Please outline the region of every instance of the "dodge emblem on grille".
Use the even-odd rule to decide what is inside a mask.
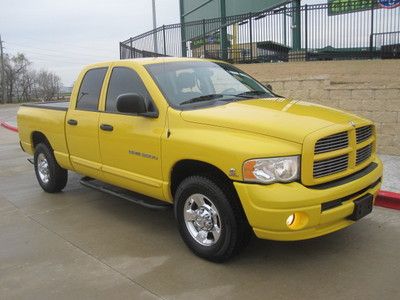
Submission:
[[[350,121],[349,124],[353,127],[357,126],[355,125],[357,124],[353,121]]]

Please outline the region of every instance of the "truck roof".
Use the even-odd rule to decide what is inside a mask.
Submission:
[[[116,60],[100,62],[92,64],[86,66],[86,68],[92,68],[97,67],[100,65],[104,66],[105,64],[109,64],[125,62],[131,62],[134,64],[141,65],[145,65],[163,63],[171,62],[188,61],[215,61],[217,60],[207,59],[198,58],[176,57],[147,57],[145,58],[136,58],[120,60]]]

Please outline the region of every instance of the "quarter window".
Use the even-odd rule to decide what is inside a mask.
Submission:
[[[84,77],[81,85],[79,90],[76,108],[81,110],[98,111],[98,104],[103,83],[105,75],[107,71],[107,68],[95,68],[97,69],[92,69],[87,72]]]
[[[113,69],[108,88],[106,102],[106,112],[117,112],[116,104],[118,96],[122,94],[135,93],[143,96],[145,99],[148,111],[154,111],[154,109],[148,92],[138,74],[133,70],[128,68],[122,67],[115,67]]]

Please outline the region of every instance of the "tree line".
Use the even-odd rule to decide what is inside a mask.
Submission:
[[[4,73],[4,83],[2,87],[0,84],[0,103],[26,102],[35,101],[46,101],[53,100],[59,97],[62,85],[60,77],[54,73],[46,70],[38,70],[33,69],[31,61],[22,53],[18,53],[18,54],[11,56],[7,54],[4,55],[4,72],[0,72],[0,76]]]

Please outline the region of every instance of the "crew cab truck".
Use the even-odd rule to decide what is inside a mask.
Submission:
[[[21,105],[17,116],[21,148],[27,153],[34,156],[34,168],[38,182],[46,192],[56,193],[66,186],[68,170],[82,174],[82,184],[152,207],[173,206],[179,230],[183,240],[195,254],[212,261],[224,261],[243,248],[252,234],[263,239],[286,241],[309,239],[333,232],[350,225],[370,212],[381,182],[382,164],[376,154],[376,137],[374,123],[353,114],[315,104],[280,97],[250,76],[234,66],[223,62],[184,58],[148,58],[98,63],[84,68],[75,83],[69,103],[51,103]]]

